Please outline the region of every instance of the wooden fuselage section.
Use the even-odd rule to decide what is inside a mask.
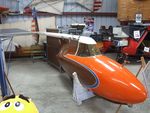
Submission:
[[[87,57],[75,55],[78,43],[73,41],[69,43],[65,43],[62,47],[61,50],[57,56],[60,63],[63,68],[68,74],[70,77],[75,71],[78,75],[78,77],[82,85],[88,89],[92,91],[97,95],[105,98],[112,101],[125,104],[134,104],[142,102],[147,98],[147,93],[144,87],[140,82],[134,75],[121,65],[115,61],[107,57],[102,55],[86,56]]]

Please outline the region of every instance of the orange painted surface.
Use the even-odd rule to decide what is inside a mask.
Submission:
[[[142,84],[134,75],[121,65],[115,61],[112,60],[107,57],[101,55],[90,57],[81,57],[68,54],[64,56],[75,61],[86,66],[93,71],[96,75],[99,82],[99,83],[96,87],[89,89],[91,90],[98,95],[105,98],[116,102],[128,104],[134,104],[142,102],[147,98],[147,93],[143,85]]]

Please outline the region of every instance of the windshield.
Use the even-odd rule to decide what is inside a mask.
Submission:
[[[83,57],[88,56],[93,56],[101,54],[100,53],[99,49],[95,47],[97,46],[95,45],[89,45],[80,43],[79,45],[79,49],[77,53],[78,56],[85,56]]]

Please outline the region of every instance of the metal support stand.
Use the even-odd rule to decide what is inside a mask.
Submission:
[[[90,91],[83,87],[80,82],[78,78],[78,76],[76,72],[74,72],[73,75],[73,100],[79,105],[81,105],[83,103],[81,102],[95,96],[93,93],[93,92]]]
[[[2,41],[0,38],[0,82],[2,95],[3,97],[9,94],[8,88],[5,76],[6,72],[5,74],[5,61],[4,52],[2,46]]]

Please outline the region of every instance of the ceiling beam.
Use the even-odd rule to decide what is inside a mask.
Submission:
[[[68,16],[98,16],[111,17],[117,17],[117,12],[63,12],[63,15]]]

